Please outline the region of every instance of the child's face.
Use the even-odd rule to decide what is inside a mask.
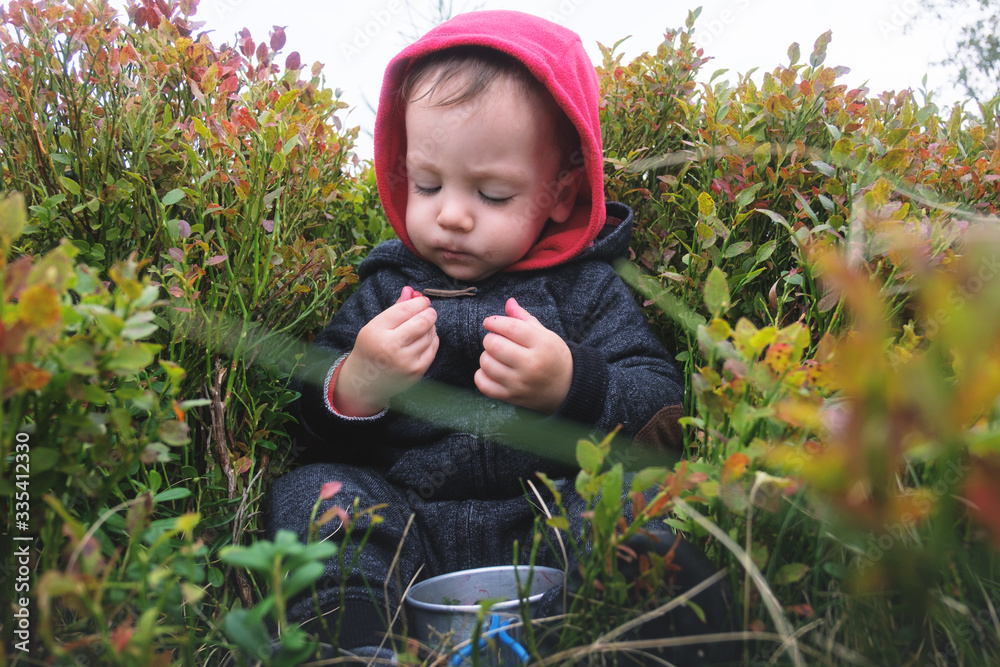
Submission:
[[[405,222],[408,236],[419,253],[453,278],[467,282],[481,281],[522,258],[537,241],[546,221],[564,222],[572,210],[575,189],[567,176],[559,182],[561,157],[553,139],[554,124],[549,112],[510,82],[500,81],[479,97],[459,106],[433,107],[425,96],[409,104],[406,111],[408,191]]]

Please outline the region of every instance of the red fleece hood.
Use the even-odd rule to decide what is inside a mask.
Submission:
[[[405,106],[399,102],[398,91],[409,64],[417,57],[454,46],[476,45],[493,48],[515,57],[546,87],[579,132],[585,162],[586,179],[580,190],[575,209],[567,221],[548,225],[536,245],[520,260],[505,270],[510,271],[538,269],[553,266],[574,257],[592,243],[605,223],[602,146],[599,119],[598,84],[595,69],[575,32],[541,18],[521,12],[497,10],[462,14],[438,26],[397,55],[388,65],[383,81],[374,133],[375,165],[379,193],[389,221],[404,244],[412,251],[416,251],[405,230],[405,215],[408,190],[405,162],[406,153]]]

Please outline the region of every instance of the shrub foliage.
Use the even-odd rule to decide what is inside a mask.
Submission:
[[[624,276],[643,300],[652,326],[676,352],[687,381],[685,460],[643,472],[642,487],[659,484],[657,511],[671,510],[665,520],[729,569],[745,640],[744,661],[859,663],[991,664],[1000,653],[996,548],[1000,547],[997,406],[1000,383],[1000,289],[996,219],[1000,198],[998,102],[941,111],[928,94],[847,89],[841,69],[824,64],[829,33],[820,36],[806,59],[793,43],[786,62],[761,76],[702,75],[709,58],[697,47],[696,11],[654,51],[626,63],[616,47],[605,48],[600,73],[608,196],[633,206],[638,222]],[[306,69],[279,27],[259,43],[245,30],[230,45],[214,46],[195,19],[197,0],[139,0],[119,19],[106,3],[13,0],[0,10],[0,193],[0,391],[0,491],[7,544],[18,532],[33,535],[31,566],[38,649],[62,664],[215,664],[234,646],[262,648],[260,637],[239,630],[271,614],[281,626],[281,581],[308,589],[327,550],[277,544],[241,551],[260,528],[257,508],[268,481],[296,462],[284,408],[295,398],[287,383],[308,344],[356,282],[354,268],[368,248],[388,237],[369,168],[351,153],[358,130],[342,126],[344,103],[324,83],[319,63]],[[622,474],[603,454],[581,462],[593,489]],[[14,599],[14,577],[4,578],[4,599]]]

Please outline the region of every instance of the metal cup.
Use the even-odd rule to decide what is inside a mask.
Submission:
[[[545,592],[562,584],[565,576],[561,570],[545,567],[513,566],[497,566],[458,571],[430,578],[411,587],[406,598],[415,638],[427,644],[449,648],[466,645],[471,640],[481,600],[503,600],[492,605],[486,614],[480,628],[480,638],[486,638],[485,645],[477,640],[472,643],[479,644],[479,661],[481,665],[493,667],[521,664],[522,660],[518,651],[498,632],[503,629],[505,636],[519,645],[521,636],[519,608],[522,600],[527,600],[530,616],[534,619],[538,604]],[[492,615],[497,615],[499,625],[506,626],[490,630]],[[460,664],[464,656],[460,654],[453,658],[452,664]],[[506,627],[508,622],[513,622],[515,627]]]

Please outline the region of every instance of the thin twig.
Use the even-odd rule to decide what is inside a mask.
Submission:
[[[386,615],[389,616],[390,608],[389,602],[388,583],[393,574],[397,569],[402,547],[415,518],[415,514],[411,513],[407,522],[393,558],[388,569],[386,577],[383,582],[383,592],[386,608]],[[398,600],[397,609],[389,624],[389,628],[391,629],[399,616],[404,603],[404,599]],[[403,592],[403,598],[415,579],[424,566],[422,564],[414,576],[410,583]],[[383,647],[388,637],[388,632],[379,645],[380,650]]]

